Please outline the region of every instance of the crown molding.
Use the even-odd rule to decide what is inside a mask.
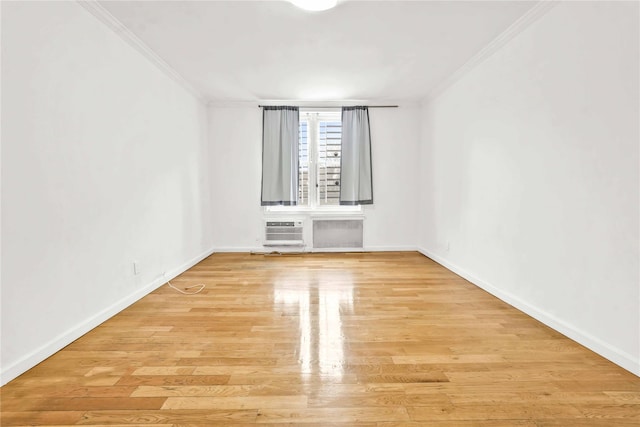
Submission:
[[[161,71],[197,98],[201,102],[205,104],[208,102],[207,97],[193,86],[173,68],[167,63],[146,44],[141,40],[120,21],[107,10],[96,0],[76,0],[76,2],[108,27],[132,47],[144,56]]]
[[[421,103],[423,107],[439,97],[444,91],[452,86],[463,77],[494,54],[537,20],[543,16],[560,2],[560,0],[541,0],[495,38],[446,79],[434,87],[426,96]]]

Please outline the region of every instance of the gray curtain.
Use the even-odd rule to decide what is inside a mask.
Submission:
[[[352,205],[373,204],[371,145],[368,108],[363,106],[342,107],[342,140],[340,194],[340,205]]]
[[[299,108],[286,106],[264,106],[263,111],[263,138],[261,206],[282,205],[292,206],[297,204],[299,182],[298,178],[299,170]]]

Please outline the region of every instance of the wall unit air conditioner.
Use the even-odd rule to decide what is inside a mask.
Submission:
[[[265,236],[263,244],[265,246],[304,246],[303,232],[304,230],[303,221],[299,220],[265,220]]]

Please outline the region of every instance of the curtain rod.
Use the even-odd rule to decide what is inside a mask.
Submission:
[[[298,107],[301,108],[306,108],[304,109],[313,108],[342,108],[342,106],[312,106],[302,105]],[[400,106],[396,105],[372,105],[366,106],[365,104],[365,107],[372,108],[397,108]],[[258,105],[259,108],[275,106],[276,105]]]

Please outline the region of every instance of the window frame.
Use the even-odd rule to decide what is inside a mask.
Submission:
[[[336,121],[336,112],[340,121],[341,108],[308,109],[300,108],[300,122],[307,121],[308,178],[307,179],[309,188],[307,194],[308,201],[305,205],[283,206],[278,205],[274,206],[264,206],[264,212],[308,213],[330,214],[334,213],[344,214],[353,213],[357,214],[362,212],[362,205],[320,205],[319,200],[320,193],[319,189],[316,185],[318,181],[319,149],[318,134],[320,121]],[[313,169],[314,173],[310,173]]]

